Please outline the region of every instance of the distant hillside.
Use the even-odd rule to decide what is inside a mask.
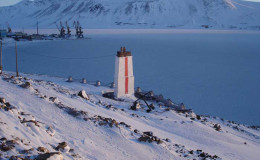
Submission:
[[[36,21],[38,20],[42,28],[56,28],[55,23],[59,21],[68,21],[71,26],[74,20],[80,20],[84,28],[201,28],[236,29],[260,29],[260,3],[254,2],[250,2],[239,0],[101,0],[33,0],[24,0],[14,6],[4,7],[0,7],[0,14],[1,20],[0,24],[6,27],[5,23],[8,22],[13,28],[34,28],[36,25]]]

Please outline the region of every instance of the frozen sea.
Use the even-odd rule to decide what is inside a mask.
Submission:
[[[177,103],[183,102],[187,107],[192,109],[199,114],[204,114],[221,117],[230,120],[251,125],[260,125],[260,32],[234,31],[210,31],[188,30],[176,30],[172,31],[162,30],[93,30],[87,32],[87,36],[91,39],[35,42],[18,42],[19,64],[19,72],[43,74],[54,76],[65,77],[71,76],[77,79],[85,78],[89,81],[100,80],[105,83],[113,82],[115,57],[117,51],[122,45],[132,52],[134,65],[135,84],[145,90],[152,90],[157,94],[162,94]],[[15,53],[13,45],[10,44],[3,48],[3,61],[4,69],[10,71],[15,71]]]

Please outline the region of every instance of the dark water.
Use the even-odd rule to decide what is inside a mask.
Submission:
[[[196,113],[217,116],[243,123],[253,125],[260,125],[260,34],[215,34],[198,34],[191,33],[187,34],[93,34],[88,36],[92,39],[81,40],[48,41],[48,42],[25,44],[18,43],[19,61],[19,72],[45,74],[54,76],[67,77],[71,75],[75,78],[80,79],[84,77],[90,81],[100,80],[107,83],[113,81],[114,71],[114,56],[121,46],[125,46],[127,50],[132,51],[134,62],[134,66],[135,84],[146,90],[152,90],[156,93],[160,93],[178,103],[184,102],[187,108],[192,108]],[[11,71],[15,71],[15,53],[13,47],[4,47],[4,53],[3,57],[4,69]],[[76,59],[81,57],[90,59]]]

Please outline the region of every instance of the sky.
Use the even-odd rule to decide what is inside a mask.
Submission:
[[[5,6],[12,5],[20,1],[21,0],[0,0],[0,6]]]
[[[12,5],[22,0],[0,0],[0,6],[5,6]],[[260,2],[260,0],[246,0],[249,1],[253,1]]]

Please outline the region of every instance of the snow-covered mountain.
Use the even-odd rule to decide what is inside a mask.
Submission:
[[[217,117],[201,116],[194,113],[179,113],[169,108],[155,104],[155,110],[149,113],[145,112],[145,105],[141,103],[141,108],[136,111],[129,109],[133,102],[134,98],[123,99],[125,101],[117,101],[102,97],[102,92],[111,90],[111,88],[105,87],[97,87],[93,85],[76,82],[66,82],[66,79],[45,76],[33,75],[24,75],[18,78],[14,77],[12,73],[4,73],[0,78],[0,159],[3,160],[20,158],[42,160],[80,159],[84,160],[89,159],[127,159],[133,160],[148,159],[160,159],[164,160],[193,159],[199,160],[204,159],[247,160],[254,160],[259,159],[260,139],[260,131],[258,127],[251,127],[222,119]],[[79,94],[83,89],[87,93]]]
[[[205,28],[210,27],[214,28],[235,29],[260,29],[260,3],[237,0],[24,0],[14,6],[4,7],[0,7],[0,23],[5,26],[6,21],[14,28],[35,28],[38,19],[41,28],[56,28],[55,23],[61,21],[68,21],[71,26],[74,20],[79,20],[84,28]]]

